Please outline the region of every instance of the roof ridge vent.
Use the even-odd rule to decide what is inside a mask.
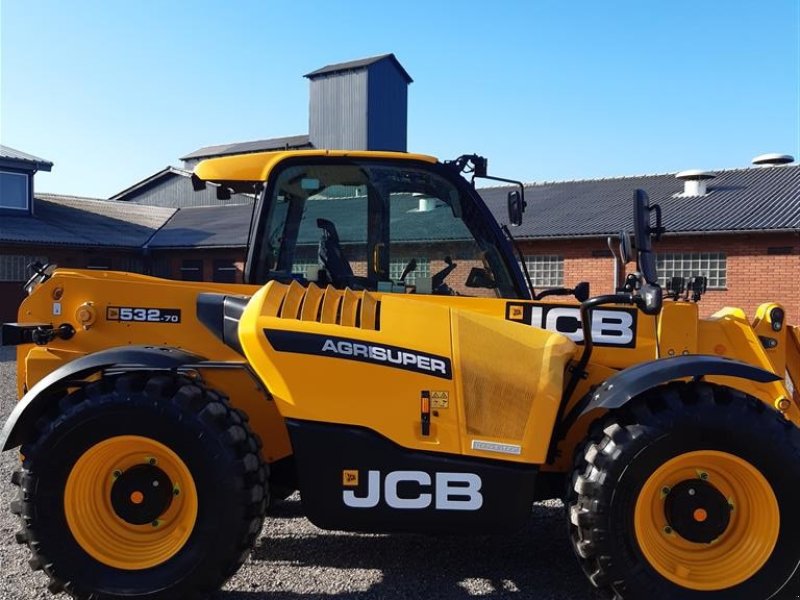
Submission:
[[[794,162],[794,157],[788,154],[772,153],[767,153],[756,156],[751,160],[752,164],[759,166],[768,167],[788,164]]]
[[[716,173],[709,171],[705,171],[697,169],[692,169],[679,172],[675,177],[684,181],[684,188],[683,193],[679,196],[705,196],[708,192],[707,185],[708,181],[716,177]]]

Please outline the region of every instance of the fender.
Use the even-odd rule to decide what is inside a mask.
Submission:
[[[712,355],[685,355],[645,362],[623,370],[609,378],[593,393],[586,400],[579,403],[565,421],[565,430],[579,418],[596,409],[612,410],[622,407],[633,398],[654,387],[672,381],[688,377],[697,378],[708,376],[726,376],[743,378],[760,383],[779,381],[781,377],[773,373],[754,366],[731,359]]]
[[[82,378],[108,368],[170,370],[189,363],[195,363],[204,359],[176,348],[168,347],[138,346],[126,346],[107,349],[87,355],[69,362],[51,372],[32,387],[16,405],[0,433],[0,451],[9,450],[23,444],[34,429],[37,421],[46,411],[59,392],[66,388],[67,382]]]

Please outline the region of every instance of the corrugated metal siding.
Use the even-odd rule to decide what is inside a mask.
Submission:
[[[392,61],[384,60],[370,66],[368,73],[368,88],[369,96],[367,120],[368,124],[368,150],[407,151],[407,106],[408,84],[403,76]]]
[[[328,76],[322,76],[310,82],[309,135],[311,143],[317,148],[363,150],[368,149],[367,108],[368,79],[366,70],[362,71],[339,73]]]
[[[159,182],[154,185],[132,193],[126,200],[133,203],[154,206],[178,208],[200,206],[216,206],[234,204],[252,203],[253,199],[247,196],[239,195],[233,195],[230,200],[217,200],[216,195],[216,188],[210,185],[204,190],[195,192],[192,187],[190,178],[178,175],[174,175]]]

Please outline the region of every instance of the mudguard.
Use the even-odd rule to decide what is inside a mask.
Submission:
[[[780,380],[780,376],[757,367],[728,358],[711,355],[684,355],[641,363],[623,370],[609,378],[590,396],[588,403],[578,404],[582,409],[577,418],[597,409],[613,410],[623,406],[633,398],[650,389],[664,383],[685,378],[701,378],[707,376],[726,376],[743,378],[764,384]]]
[[[110,367],[121,369],[153,369],[158,370],[173,369],[186,364],[202,361],[203,358],[175,348],[146,346],[127,346],[107,349],[87,355],[72,361],[51,372],[32,387],[16,405],[0,433],[0,451],[12,449],[24,443],[37,421],[47,409],[51,401],[57,400],[59,391],[63,390],[67,382],[82,378]]]

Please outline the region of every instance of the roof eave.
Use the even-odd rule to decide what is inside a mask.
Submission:
[[[710,235],[728,235],[757,234],[792,233],[800,235],[800,228],[783,228],[765,229],[742,229],[667,231],[663,235],[667,237]],[[517,234],[513,237],[518,241],[547,241],[581,239],[604,239],[610,236],[615,237],[619,234],[619,231],[604,233],[571,234],[555,235],[537,235],[529,236]]]
[[[116,194],[108,198],[108,200],[116,201],[120,201],[119,199],[152,183],[164,177],[169,174],[179,175],[189,177],[190,173],[180,171],[172,166],[168,166],[160,171],[138,182]]]

